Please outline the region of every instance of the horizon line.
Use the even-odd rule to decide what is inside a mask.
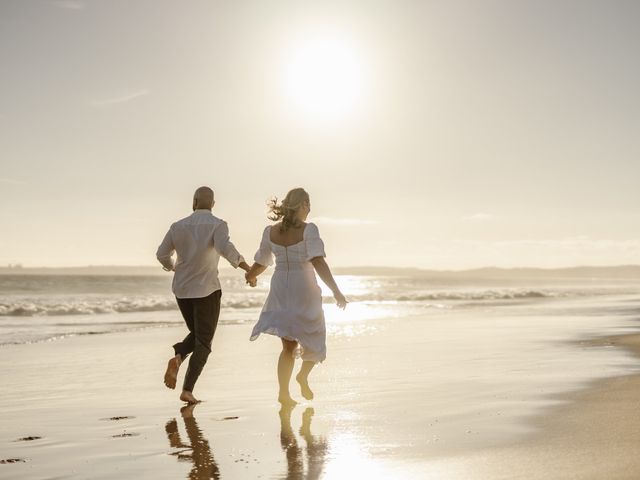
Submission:
[[[363,269],[372,270],[376,269],[383,270],[430,271],[437,272],[462,272],[482,270],[552,270],[583,269],[602,269],[625,268],[640,268],[640,264],[629,263],[625,264],[614,264],[600,265],[588,264],[564,266],[546,267],[521,265],[523,266],[507,266],[487,265],[479,267],[457,268],[442,268],[420,267],[385,265],[357,265],[337,266],[331,267],[335,270],[354,270]],[[56,266],[25,266],[19,263],[10,263],[5,265],[0,265],[0,270],[28,271],[29,270],[59,270],[82,269],[153,269],[162,270],[161,266],[157,265],[144,264],[134,265],[100,264]],[[225,270],[234,270],[231,266],[223,265],[218,268]]]

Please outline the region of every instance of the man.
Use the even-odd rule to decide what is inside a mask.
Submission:
[[[172,224],[155,254],[165,270],[174,272],[172,289],[189,332],[183,341],[173,345],[175,355],[169,360],[164,379],[165,385],[171,389],[175,389],[179,367],[189,354],[192,353],[186,374],[180,399],[190,404],[200,402],[193,395],[193,389],[211,351],[211,344],[216,328],[220,311],[221,289],[217,268],[221,255],[235,268],[239,267],[247,272],[250,268],[230,240],[228,226],[224,221],[214,216],[211,211],[215,203],[213,191],[204,185],[196,190],[193,199],[193,214]],[[175,264],[172,258],[174,251],[178,254]]]

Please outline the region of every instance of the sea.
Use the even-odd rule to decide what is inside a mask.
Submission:
[[[539,312],[542,306],[555,315],[576,315],[576,308],[585,307],[587,317],[599,313],[628,319],[640,314],[640,278],[592,277],[587,276],[561,277],[556,276],[529,278],[525,275],[467,275],[463,272],[452,275],[439,275],[416,271],[397,274],[336,275],[336,280],[350,302],[345,314],[337,311],[329,291],[323,287],[323,298],[329,333],[336,324],[359,323],[385,317],[404,318],[419,316],[429,322],[430,315],[465,312],[472,318],[475,311],[485,315],[514,307]],[[0,274],[0,345],[58,341],[70,336],[107,334],[112,332],[166,327],[183,323],[171,290],[171,275],[10,274]],[[262,277],[257,287],[251,289],[237,271],[221,272],[222,302],[221,324],[238,324],[255,322],[268,292],[269,275]]]

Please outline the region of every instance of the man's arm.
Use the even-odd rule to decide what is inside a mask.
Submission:
[[[246,272],[250,271],[250,267],[246,262],[244,258],[237,250],[234,245],[230,240],[229,231],[227,223],[224,222],[215,228],[213,236],[213,245],[217,252],[223,257],[235,268],[239,267]]]
[[[171,230],[170,228],[157,250],[156,255],[157,259],[162,265],[164,270],[169,271],[174,271],[174,265],[172,257],[175,249],[172,239]]]

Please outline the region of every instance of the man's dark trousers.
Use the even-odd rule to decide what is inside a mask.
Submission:
[[[173,346],[176,355],[180,354],[183,361],[192,352],[184,382],[183,389],[187,391],[192,392],[196,382],[206,363],[211,350],[211,345],[218,321],[220,310],[221,290],[217,290],[206,297],[200,298],[176,298],[180,310],[190,333],[182,341]]]

